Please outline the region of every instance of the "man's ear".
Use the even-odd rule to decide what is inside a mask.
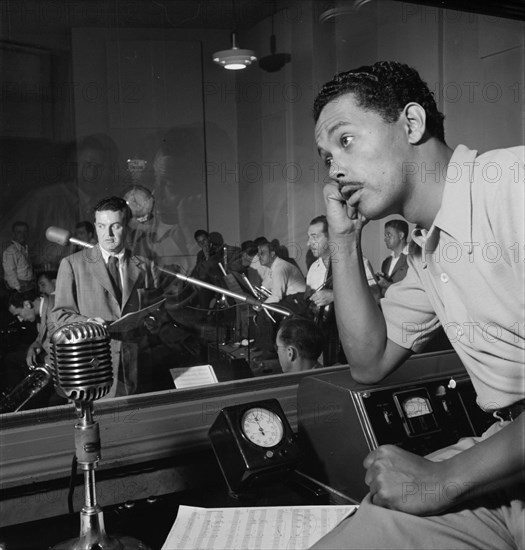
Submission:
[[[406,104],[402,114],[405,118],[408,138],[410,144],[416,144],[422,140],[426,130],[426,113],[424,109],[420,104],[413,102]]]
[[[287,350],[288,357],[290,361],[295,361],[298,357],[298,353],[295,347],[291,346],[289,346]]]

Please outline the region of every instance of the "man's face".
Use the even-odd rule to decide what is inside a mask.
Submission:
[[[38,278],[37,286],[38,284],[38,289],[41,295],[48,296],[52,294],[55,290],[56,279],[50,280],[44,274]]]
[[[196,239],[198,246],[202,249],[204,253],[209,253],[211,245],[209,238],[207,235],[201,234],[203,235],[199,235]]]
[[[101,247],[106,251],[113,254],[118,254],[124,247],[127,234],[127,226],[125,220],[125,213],[121,211],[104,210],[95,212],[95,225],[98,241]]]
[[[308,237],[307,243],[314,256],[317,258],[326,256],[330,253],[328,236],[323,230],[323,223],[320,222],[309,226],[307,233]]]
[[[262,266],[270,267],[273,261],[273,257],[275,256],[275,252],[270,252],[268,246],[264,245],[258,247],[258,253],[260,262]]]
[[[393,213],[402,213],[404,205],[410,197],[410,189],[403,169],[410,154],[404,115],[395,123],[388,123],[376,112],[365,110],[358,106],[351,93],[337,98],[326,105],[322,111],[316,125],[315,135],[320,155],[328,169],[329,177],[350,196],[347,202],[368,219],[377,219]]]
[[[395,250],[399,246],[402,241],[402,236],[403,234],[399,232],[395,229],[391,227],[386,227],[384,234],[384,239],[386,247],[390,250]]]
[[[28,228],[24,225],[16,225],[13,230],[13,240],[17,242],[22,245],[25,245],[27,242],[28,232]]]
[[[22,307],[9,306],[9,311],[13,316],[17,317],[20,322],[35,322],[36,318],[36,312],[32,302],[26,299]]]

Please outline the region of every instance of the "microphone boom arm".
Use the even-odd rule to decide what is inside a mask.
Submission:
[[[237,293],[225,288],[211,284],[201,280],[168,270],[164,268],[157,266],[157,270],[176,277],[181,280],[193,285],[202,287],[215,292],[229,296],[243,303],[260,308],[273,311],[287,317],[291,315],[291,312],[281,307],[263,302],[256,299],[249,295]]]

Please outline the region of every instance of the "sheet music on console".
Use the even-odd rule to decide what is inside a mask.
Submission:
[[[358,505],[330,506],[293,506],[221,508],[202,508],[180,505],[175,522],[161,550],[305,550],[309,548],[344,519],[357,511]]]

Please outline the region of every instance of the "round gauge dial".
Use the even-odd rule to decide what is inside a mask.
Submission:
[[[241,425],[242,431],[246,438],[252,443],[261,447],[268,448],[273,447],[280,443],[284,436],[284,428],[282,420],[276,413],[264,408],[251,408],[244,413],[241,420]]]
[[[418,396],[414,396],[405,400],[402,405],[407,417],[412,418],[417,417],[431,413],[430,407],[428,402],[425,398]]]

